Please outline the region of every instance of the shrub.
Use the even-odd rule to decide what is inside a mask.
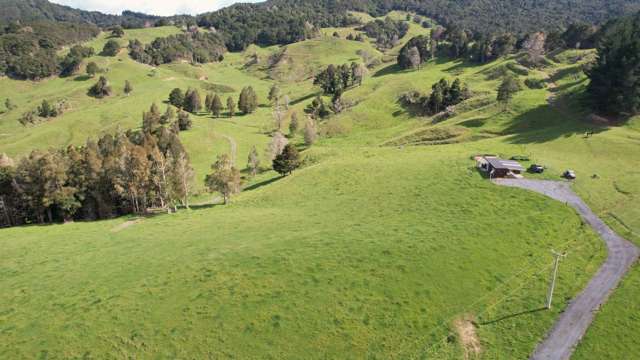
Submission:
[[[546,87],[546,83],[543,79],[531,78],[527,78],[524,82],[527,87],[531,89],[542,89]]]

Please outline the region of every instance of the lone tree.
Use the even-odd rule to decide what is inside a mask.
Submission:
[[[276,131],[273,136],[271,141],[269,145],[268,151],[271,160],[274,160],[277,156],[281,154],[284,148],[288,143],[288,141],[284,135],[280,131]]]
[[[236,105],[234,100],[230,95],[227,100],[227,108],[229,117],[233,117],[235,115],[236,109]]]
[[[250,86],[242,89],[239,99],[238,104],[238,108],[243,114],[247,114],[251,113],[255,111],[258,105],[258,101],[257,96],[253,88]]]
[[[281,154],[277,156],[273,161],[273,169],[277,172],[283,176],[289,175],[296,169],[300,166],[299,154],[296,148],[291,144],[287,144],[284,148]]]
[[[99,66],[94,62],[89,62],[86,67],[86,74],[93,78],[100,70]]]
[[[247,167],[249,169],[251,176],[255,176],[257,173],[259,169],[260,163],[259,155],[257,150],[255,146],[253,146],[248,156],[248,160]]]
[[[422,61],[420,55],[420,53],[417,47],[411,47],[408,51],[408,58],[411,68],[418,69],[420,69],[420,66]]]
[[[304,136],[305,143],[308,147],[309,146],[313,145],[317,139],[317,132],[315,124],[315,121],[311,118],[309,118],[306,123],[305,125]]]
[[[44,118],[55,117],[59,114],[55,107],[50,104],[47,100],[43,100],[41,104],[38,108],[38,114],[39,116]]]
[[[13,110],[16,107],[10,99],[11,98],[6,98],[5,103],[4,101],[5,108],[9,111]]]
[[[299,128],[299,124],[298,117],[296,112],[293,112],[291,115],[289,126],[289,136],[291,137],[295,136],[295,135]]]
[[[89,89],[89,95],[97,98],[101,98],[106,97],[112,95],[112,89],[107,79],[103,76],[101,76],[96,84]]]
[[[115,56],[119,53],[120,47],[119,43],[115,40],[112,39],[107,41],[103,48],[102,55],[105,56]]]
[[[281,95],[281,92],[278,86],[274,84],[270,89],[268,96],[268,100],[274,104],[278,103],[279,100]]]
[[[220,192],[223,197],[225,205],[228,204],[230,197],[240,191],[241,179],[239,170],[234,167],[230,156],[226,154],[222,154],[217,157],[217,161],[210,168],[214,171],[205,177],[205,184],[210,192]]]
[[[505,77],[498,89],[497,101],[503,104],[505,110],[508,105],[512,99],[515,93],[520,90],[520,85],[517,79],[514,76],[510,75]]]
[[[187,111],[191,113],[195,113],[199,112],[202,108],[202,103],[200,95],[198,91],[194,89],[188,89],[185,95],[184,99],[183,108]]]
[[[213,115],[217,118],[219,118],[222,111],[223,107],[220,97],[216,94],[215,94],[212,99],[210,105],[210,110]]]
[[[184,94],[180,88],[174,88],[171,92],[169,96],[169,103],[174,106],[181,109],[184,103]]]
[[[177,121],[179,130],[181,131],[185,131],[191,129],[192,125],[192,122],[188,113],[184,111],[180,110],[178,114],[178,119]]]
[[[125,80],[124,92],[128,97],[133,90],[133,88],[129,80]]]

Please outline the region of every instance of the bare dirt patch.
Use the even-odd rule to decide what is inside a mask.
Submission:
[[[471,316],[467,315],[465,316],[454,320],[453,325],[461,345],[464,351],[464,358],[469,359],[476,358],[482,351],[480,340],[476,332],[476,328]]]

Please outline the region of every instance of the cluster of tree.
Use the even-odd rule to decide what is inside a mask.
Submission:
[[[124,30],[121,25],[116,25],[112,27],[111,28],[111,36],[114,37],[120,38],[124,36],[125,34]]]
[[[218,11],[198,16],[197,21],[199,26],[217,29],[222,35],[227,48],[232,51],[242,51],[250,44],[266,45],[289,44],[317,36],[321,27],[340,27],[353,25],[358,23],[357,19],[349,14],[347,10],[355,10],[356,5],[349,2],[338,2],[329,0],[313,1],[274,0],[256,4],[236,4],[222,9]],[[365,10],[362,6],[358,10]]]
[[[174,88],[169,95],[169,103],[174,106],[178,108],[186,111],[192,113],[197,113],[201,111],[203,106],[200,94],[197,89],[189,88],[184,92],[179,88]]]
[[[65,150],[35,151],[15,164],[4,159],[0,165],[0,223],[5,226],[60,221],[102,219],[124,214],[134,213],[143,214],[150,208],[175,209],[179,203],[188,207],[188,198],[193,177],[193,171],[187,154],[174,127],[159,126],[152,130],[146,127],[143,131],[119,132],[102,136],[97,142],[89,140],[82,147],[70,146]]]
[[[388,17],[387,17],[383,20],[377,19],[366,24],[359,28],[359,30],[363,31],[370,37],[376,39],[377,46],[381,48],[391,48],[398,44],[400,39],[407,33],[409,26],[405,21],[395,21]]]
[[[432,92],[427,96],[423,96],[418,92],[414,91],[404,94],[400,100],[405,106],[409,106],[421,113],[429,115],[434,115],[443,111],[452,106],[454,106],[467,99],[471,96],[470,92],[465,84],[461,82],[457,77],[454,81],[450,83],[444,78],[432,85]]]
[[[186,60],[192,63],[206,63],[216,61],[221,61],[226,50],[222,37],[218,34],[213,32],[196,32],[192,33],[178,34],[156,39],[151,43],[145,46],[141,42],[136,39],[129,42],[129,55],[135,60],[142,63],[156,65],[168,63],[179,60]]]
[[[344,64],[337,66],[332,64],[315,76],[314,81],[314,85],[319,85],[325,94],[338,96],[348,88],[357,85],[361,85],[367,71],[364,65],[353,62],[350,64]]]
[[[90,47],[85,47],[80,45],[76,45],[71,47],[69,52],[60,62],[60,76],[68,76],[73,74],[78,71],[83,60],[94,55],[94,49]]]
[[[419,35],[409,40],[401,49],[397,59],[398,64],[402,69],[419,68],[421,64],[431,59],[434,55],[434,48],[432,47],[435,43],[429,36]]]
[[[351,33],[349,33],[346,38],[347,40],[354,41],[364,42],[365,41],[365,37],[360,33],[358,33],[355,35],[354,35]]]
[[[640,80],[638,76],[640,72],[640,12],[634,15],[621,18],[604,26],[599,37],[597,50],[598,56],[594,65],[587,73],[591,81],[587,89],[596,110],[604,113],[625,116],[637,114],[640,110]]]
[[[45,78],[62,72],[66,74],[71,69],[75,69],[79,63],[78,57],[86,57],[86,52],[77,47],[72,55],[60,59],[56,53],[62,46],[88,40],[94,37],[99,33],[99,29],[92,25],[86,24],[59,23],[49,22],[38,22],[24,26],[13,23],[3,28],[0,34],[0,73],[14,78],[36,80]]]
[[[220,117],[222,113],[225,108],[220,97],[217,93],[210,93],[206,95],[205,104],[205,109],[217,118]],[[227,113],[229,117],[233,117],[236,112],[236,104],[233,98],[229,96],[226,101],[226,107]]]
[[[67,104],[66,100],[62,100],[52,103],[45,99],[35,110],[28,111],[23,114],[18,120],[23,126],[32,125],[42,121],[62,115],[67,108]]]
[[[143,112],[143,119],[142,126],[143,132],[156,134],[166,126],[169,126],[172,131],[176,133],[180,131],[185,131],[191,129],[192,123],[189,114],[184,111],[179,109],[177,114],[171,105],[167,106],[166,110],[162,115],[160,112],[155,102],[150,108],[149,112]]]
[[[119,42],[113,39],[109,39],[105,44],[101,53],[101,55],[105,56],[109,56],[112,57],[117,55],[121,48]]]
[[[100,76],[99,80],[88,90],[88,95],[100,99],[106,97],[111,96],[113,92],[112,88],[105,76]]]

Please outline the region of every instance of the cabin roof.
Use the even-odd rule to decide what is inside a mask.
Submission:
[[[524,169],[517,161],[511,160],[507,160],[496,157],[485,157],[485,159],[493,168],[498,169],[515,170],[520,171],[524,171]]]

